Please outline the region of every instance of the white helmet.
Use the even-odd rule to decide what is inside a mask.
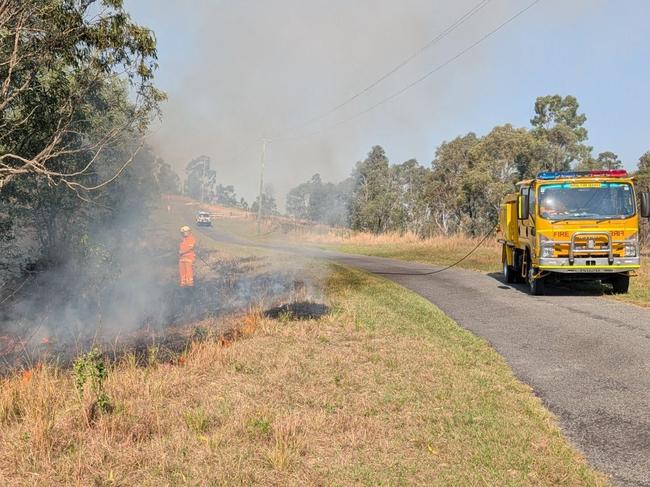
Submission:
[[[180,228],[180,232],[183,233],[190,232],[191,230],[189,226],[183,226]]]

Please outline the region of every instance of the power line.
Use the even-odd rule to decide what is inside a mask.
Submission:
[[[399,96],[428,78],[463,56],[470,51],[482,43],[519,17],[542,0],[534,0],[534,1],[500,24],[498,26],[458,53],[432,69],[419,78],[410,83],[399,90],[384,98],[368,108],[356,113],[350,117],[334,123],[312,132],[305,134],[277,139],[281,141],[295,140],[312,136],[342,125],[358,118]]]
[[[436,66],[419,78],[408,84],[404,87],[381,100],[368,108],[357,113],[352,116],[320,129],[303,135],[280,138],[274,139],[277,141],[286,141],[295,140],[312,136],[342,125],[362,116],[397,97],[417,85],[455,61],[482,43],[519,17],[542,0],[535,0],[529,4],[470,45],[442,63]],[[475,11],[470,15],[472,15],[485,5],[481,3],[469,12]],[[263,146],[274,141],[273,139],[262,139]],[[466,16],[456,27],[466,20]],[[361,92],[353,98],[361,96]],[[391,75],[387,73],[386,77]],[[262,201],[259,202],[261,207]],[[348,102],[344,102],[341,106]]]
[[[542,0],[535,0],[505,21],[470,45],[442,63],[436,66],[419,78],[367,108],[349,117],[311,132],[299,135],[270,138],[263,138],[267,143],[297,140],[313,136],[340,126],[356,119],[364,115],[399,96],[463,56],[482,43],[529,10]],[[324,114],[315,117],[287,131],[296,130],[325,117],[365,93],[405,65],[422,52],[459,26],[476,13],[487,5],[490,0],[483,0],[463,15],[453,24],[422,48],[367,87]]]
[[[335,112],[353,101],[368,92],[412,61],[414,59],[446,37],[486,6],[490,0],[482,0],[426,44],[393,67],[370,84],[364,88],[330,109],[295,126],[288,129],[287,132],[292,132],[309,125],[316,121],[320,120]]]

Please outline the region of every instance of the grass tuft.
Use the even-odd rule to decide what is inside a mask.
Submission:
[[[208,429],[210,425],[210,420],[207,414],[203,408],[199,407],[191,411],[186,412],[183,417],[185,423],[190,430],[197,435],[205,433]]]

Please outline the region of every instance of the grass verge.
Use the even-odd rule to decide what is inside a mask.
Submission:
[[[612,295],[615,299],[645,307],[650,307],[650,257],[641,257],[641,268],[631,280],[630,289],[629,293],[624,295]]]
[[[356,485],[558,486],[607,485],[603,477],[589,468],[582,457],[569,446],[530,388],[517,381],[498,354],[483,341],[463,330],[426,300],[392,283],[336,266],[326,285],[334,312],[319,321],[296,322],[286,316],[273,322],[254,312],[241,319],[243,337],[233,343],[213,340],[196,343],[172,365],[152,362],[141,368],[128,358],[110,369],[102,388],[111,403],[110,412],[91,416],[92,398],[76,391],[72,372],[43,367],[0,382],[0,485]]]
[[[358,244],[352,243],[345,243],[338,245],[337,249],[343,252],[390,258],[427,264],[444,266],[452,264],[471,252],[473,253],[459,263],[459,267],[484,272],[496,272],[501,269],[500,254],[499,248],[490,242],[482,245],[472,252],[481,240],[461,237],[437,237],[425,240],[401,243]]]

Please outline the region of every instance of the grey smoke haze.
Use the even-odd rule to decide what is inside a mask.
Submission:
[[[311,299],[324,300],[320,286],[321,269],[305,259],[288,254],[275,254],[263,257],[227,258],[220,259],[199,243],[199,258],[195,264],[196,287],[185,292],[177,286],[177,239],[149,224],[145,215],[124,212],[109,225],[92,229],[87,255],[83,259],[69,258],[56,267],[20,277],[19,281],[7,281],[8,275],[4,268],[0,275],[0,350],[0,375],[16,366],[28,366],[44,357],[65,361],[89,348],[95,343],[107,350],[128,347],[143,341],[150,344],[178,331],[170,327],[186,326],[207,317],[215,318],[257,307],[264,309],[289,301]],[[22,257],[29,260],[29,254],[23,249]],[[178,204],[173,211],[180,211]]]
[[[195,156],[205,153],[211,157],[221,183],[232,183],[250,202],[256,193],[259,167],[260,136],[273,136],[334,106],[371,82],[429,41],[475,5],[479,0],[446,1],[416,0],[282,0],[211,1],[131,0],[126,3],[135,19],[157,31],[160,59],[159,85],[170,97],[164,108],[164,120],[150,138],[163,157],[178,169]],[[594,83],[592,73],[608,67],[609,61],[593,61],[593,50],[613,43],[623,26],[611,25],[611,5],[603,1],[573,0],[544,0],[484,43],[405,94],[355,121],[307,138],[270,144],[266,179],[281,197],[292,187],[319,171],[325,181],[343,179],[374,144],[384,145],[392,162],[401,162],[413,157],[428,165],[441,141],[469,131],[485,132],[498,123],[528,124],[535,96],[556,92],[576,94],[589,118],[588,127],[596,150],[607,148],[618,152],[628,162],[642,153],[640,145],[629,145],[622,136],[611,135],[607,110],[611,109],[602,98],[602,87]],[[368,94],[299,133],[308,133],[359,112],[457,54],[529,3],[522,0],[494,0],[462,26]],[[634,17],[632,8],[618,14]]]

